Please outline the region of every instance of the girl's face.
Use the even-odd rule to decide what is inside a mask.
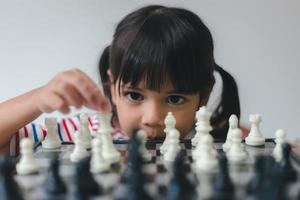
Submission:
[[[118,91],[118,83],[116,84],[112,84],[111,88],[112,100],[116,108],[118,118],[121,128],[126,135],[131,135],[132,131],[137,128],[145,130],[148,134],[149,137],[163,137],[166,135],[163,131],[165,127],[164,120],[168,112],[172,112],[176,120],[176,127],[180,132],[182,137],[188,134],[195,122],[195,113],[200,104],[200,95],[189,95],[177,93],[174,90],[171,84],[168,84],[163,87],[160,92],[153,91],[145,88],[144,84],[140,83],[137,87],[133,87],[130,85],[121,85],[121,92]]]

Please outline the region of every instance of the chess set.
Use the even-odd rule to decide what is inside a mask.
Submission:
[[[48,133],[44,141],[35,145],[28,139],[22,139],[21,144],[21,156],[16,161],[16,166],[2,158],[0,167],[4,184],[0,184],[5,194],[14,194],[13,199],[35,200],[42,199],[162,199],[172,200],[179,199],[293,199],[299,199],[300,183],[299,179],[300,167],[299,154],[291,149],[291,145],[285,141],[285,132],[279,129],[276,133],[276,139],[264,139],[259,129],[260,115],[251,115],[250,120],[252,124],[249,136],[242,140],[236,116],[232,115],[229,120],[229,128],[226,140],[214,140],[209,133],[211,131],[210,120],[211,113],[207,111],[205,107],[201,107],[196,114],[196,135],[191,139],[180,139],[180,133],[175,127],[176,121],[171,112],[165,118],[165,130],[166,136],[164,140],[147,140],[147,133],[142,130],[135,130],[129,140],[112,140],[111,135],[110,115],[99,115],[100,128],[97,135],[93,140],[87,128],[87,117],[83,115],[81,119],[81,126],[75,136],[74,143],[65,142],[61,144],[57,139],[54,133],[54,123],[52,119],[46,120]],[[11,178],[14,167],[17,173]]]
[[[47,192],[45,190],[45,184],[47,180],[49,166],[53,157],[59,156],[60,162],[60,173],[64,181],[68,188],[68,192],[53,199],[68,199],[74,189],[73,177],[75,176],[75,164],[70,161],[70,155],[74,147],[72,143],[64,143],[60,149],[54,150],[44,150],[40,144],[35,147],[35,156],[40,167],[38,174],[24,176],[16,175],[16,179],[23,191],[24,199],[40,200],[41,199],[49,199]],[[147,141],[147,148],[151,154],[151,161],[144,163],[144,171],[147,178],[145,187],[152,199],[165,199],[168,191],[170,181],[173,175],[172,169],[170,169],[166,166],[159,149],[163,141],[154,141]],[[255,174],[254,169],[255,157],[258,155],[270,155],[274,148],[275,144],[273,139],[267,139],[266,144],[262,147],[258,147],[245,146],[249,154],[249,158],[241,165],[229,165],[229,173],[235,188],[235,193],[236,199],[251,199],[246,192],[247,186],[253,178]],[[127,164],[127,149],[128,141],[115,142],[116,147],[121,153],[121,161],[120,165],[112,166],[108,172],[92,175],[103,190],[102,194],[96,195],[93,199],[115,199],[126,194],[124,190],[126,186],[122,183],[121,178]],[[186,173],[193,181],[197,176],[193,169],[192,146],[190,140],[181,140],[180,144],[185,157]],[[212,183],[204,178],[203,182],[194,181],[196,189],[197,187],[199,199],[209,199],[212,192]],[[293,188],[289,190],[290,199],[298,199],[299,186],[299,180],[297,180],[298,183],[293,183]],[[298,156],[293,154],[292,157],[292,163],[296,170],[299,177],[300,167],[300,161]],[[222,145],[224,141],[219,140],[214,142],[215,147],[219,153],[222,152]]]

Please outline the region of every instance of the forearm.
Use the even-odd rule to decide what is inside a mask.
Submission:
[[[38,117],[41,113],[36,104],[35,99],[35,92],[39,89],[36,89],[29,92],[2,103],[0,105],[0,151],[6,151],[9,146],[9,142],[11,138],[18,130]]]

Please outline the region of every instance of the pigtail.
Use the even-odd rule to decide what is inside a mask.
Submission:
[[[109,68],[109,57],[110,46],[108,46],[104,49],[99,62],[99,71],[101,79],[101,84],[103,85],[104,93],[104,94],[110,98],[111,98],[110,89],[110,82],[109,77],[107,73],[107,71]]]
[[[220,73],[221,76],[223,81],[223,88],[221,96],[221,101],[212,115],[211,122],[213,129],[212,134],[213,134],[215,138],[226,138],[227,132],[229,127],[229,123],[228,121],[231,114],[235,114],[238,118],[239,120],[240,116],[240,104],[237,85],[233,77],[227,72],[222,68],[216,64],[215,66],[215,70]]]

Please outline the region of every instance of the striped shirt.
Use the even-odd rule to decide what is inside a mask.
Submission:
[[[30,138],[36,144],[44,140],[47,134],[46,127],[40,124],[30,123],[16,132],[10,141],[10,155],[15,156],[19,155],[20,149],[20,142],[22,138]],[[57,123],[56,130],[57,135],[61,142],[73,142],[75,132],[77,131],[80,124],[80,119],[79,115],[72,117],[64,118],[60,119]],[[92,117],[88,117],[88,121],[89,127],[92,137],[96,135],[99,125],[98,121]],[[116,127],[113,127],[114,129],[112,136],[114,140],[122,140],[129,138],[121,132],[120,128]]]

